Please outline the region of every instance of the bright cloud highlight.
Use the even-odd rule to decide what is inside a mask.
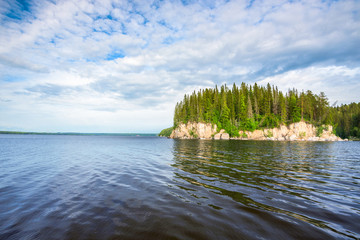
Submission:
[[[330,102],[347,103],[359,101],[358,94],[360,87],[360,13],[360,1],[170,1],[92,1],[82,0],[40,1],[0,0],[0,130],[102,132],[156,132],[171,125],[174,106],[184,95],[196,89],[240,82],[265,84],[269,82],[286,91],[289,87],[317,92],[323,91],[328,95]]]

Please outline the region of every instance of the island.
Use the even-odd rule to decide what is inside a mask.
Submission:
[[[235,84],[230,88],[225,84],[220,87],[202,89],[191,94],[185,94],[184,99],[175,105],[173,126],[162,131],[159,135],[171,138],[190,139],[228,139],[251,140],[302,141],[341,141],[349,139],[356,139],[360,137],[360,103],[353,103],[346,105],[336,106],[336,104],[330,105],[325,93],[316,94],[309,90],[301,92],[295,89],[290,89],[284,94],[278,87],[267,84],[267,86],[249,85],[243,82],[239,87]]]

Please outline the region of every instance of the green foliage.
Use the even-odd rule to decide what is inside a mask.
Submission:
[[[306,132],[300,132],[299,134],[300,138],[305,138],[306,134]]]
[[[278,88],[267,84],[267,86],[259,86],[255,84],[252,86],[241,83],[239,88],[235,83],[230,90],[225,84],[219,87],[200,90],[184,96],[183,100],[177,103],[174,112],[174,128],[180,123],[186,123],[190,121],[217,124],[218,130],[225,129],[232,136],[238,136],[238,130],[247,130],[252,131],[259,128],[270,128],[277,127],[281,124],[287,124],[303,120],[314,124],[320,126],[324,124],[331,124],[336,127],[336,133],[341,137],[350,137],[348,136],[360,137],[360,104],[353,103],[349,105],[343,105],[340,107],[330,107],[328,100],[323,91],[318,95],[308,91],[298,92],[295,88],[285,93],[278,90]]]
[[[164,129],[157,135],[160,136],[165,137],[169,137],[171,134],[174,128],[173,127],[169,127],[169,128]]]
[[[194,138],[198,138],[198,135],[192,130],[189,131],[190,136],[192,136]]]
[[[269,138],[273,137],[273,135],[272,131],[268,130],[267,133],[263,134],[266,135],[264,136]]]
[[[326,127],[322,125],[316,128],[316,135],[317,137],[321,137],[322,134]]]
[[[260,126],[263,127],[271,128],[278,127],[279,125],[279,121],[277,117],[273,114],[269,114],[267,115],[266,115],[261,119]]]
[[[330,109],[329,114],[331,117],[337,135],[343,138],[347,138],[356,139],[360,138],[360,102],[358,103],[352,103],[339,106],[333,107]]]
[[[293,93],[290,98],[289,105],[290,113],[290,118],[291,122],[299,122],[301,119],[300,107],[298,106],[298,102],[295,94]]]
[[[224,130],[228,133],[229,133],[230,137],[239,137],[240,135],[239,136],[239,131],[236,127],[236,126],[229,124],[225,126]]]
[[[250,119],[248,118],[246,122],[245,129],[246,130],[251,131],[251,132],[257,129],[258,128],[258,124],[257,123],[254,119]]]
[[[215,123],[217,127],[216,131],[219,132],[220,132],[221,129],[223,129],[222,124],[219,122],[215,122]]]

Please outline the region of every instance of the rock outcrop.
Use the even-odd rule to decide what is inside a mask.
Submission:
[[[278,128],[260,130],[256,130],[252,132],[248,131],[239,131],[240,139],[247,140],[245,139],[254,140],[262,140],[293,141],[341,141],[342,139],[333,134],[333,128],[331,125],[323,126],[322,125],[323,131],[319,133],[316,127],[303,121],[294,123],[293,123],[288,126],[289,127],[282,125]]]
[[[216,125],[213,125],[209,123],[200,123],[190,122],[186,124],[180,124],[177,128],[173,130],[172,135],[171,133],[170,138],[192,139],[199,139],[197,138],[204,139],[212,139],[215,134],[217,133],[217,129]]]
[[[214,135],[214,139],[216,140],[220,140],[220,139],[224,140],[228,140],[230,139],[230,135],[228,133],[227,134],[223,128],[220,132]]]
[[[250,140],[263,140],[286,141],[341,141],[343,140],[333,134],[333,127],[329,125],[327,126],[322,126],[322,132],[319,132],[317,128],[311,124],[302,121],[297,123],[293,123],[288,126],[282,125],[277,128],[249,131],[239,131],[240,137],[231,139]],[[215,124],[190,122],[186,124],[181,124],[171,133],[170,138],[193,139],[213,139],[217,140],[224,139],[222,140],[230,139],[230,137],[223,129],[217,132],[217,127]]]

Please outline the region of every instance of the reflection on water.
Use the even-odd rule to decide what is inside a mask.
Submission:
[[[360,142],[323,143],[189,140],[176,140],[152,137],[72,136],[48,136],[0,135],[0,239],[196,239],[313,239],[360,238],[359,224],[360,220]]]
[[[291,222],[296,222],[305,236],[316,236],[311,232],[338,237],[359,237],[359,199],[360,194],[359,183],[359,155],[354,159],[346,159],[346,155],[340,152],[339,143],[286,142],[222,141],[176,140],[174,144],[174,162],[173,166],[181,170],[175,173],[178,179],[178,187],[187,190],[188,194],[199,200],[197,204],[207,204],[215,209],[229,210],[234,209],[234,203],[230,206],[224,204],[224,197],[231,199],[238,204],[235,209],[240,209],[261,215],[265,213],[269,215],[268,227],[275,229],[281,229]],[[220,202],[211,194],[205,193],[204,189],[220,196]],[[271,217],[287,219],[284,223],[280,223]],[[348,174],[348,168],[352,168],[353,172]],[[264,220],[260,216],[259,221]],[[271,224],[273,220],[275,224]]]

